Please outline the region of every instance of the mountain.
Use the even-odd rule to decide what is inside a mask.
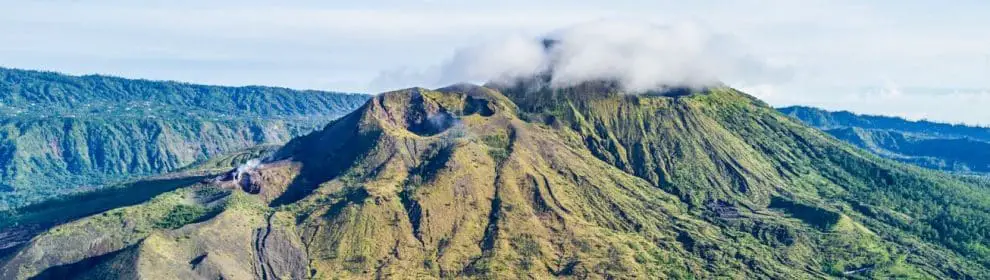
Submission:
[[[486,87],[459,85],[433,90],[415,88],[380,94],[355,111],[306,136],[295,138],[264,160],[241,165],[224,174],[165,191],[141,203],[118,201],[113,209],[38,230],[37,235],[7,229],[2,235],[30,241],[11,245],[0,258],[0,278],[9,279],[300,279],[570,278],[581,279],[698,279],[916,278],[983,279],[990,277],[990,183],[888,161],[842,142],[776,111],[759,100],[727,87],[654,92],[641,95],[624,94],[609,83],[589,83],[558,89],[524,84]],[[8,214],[8,229],[31,228],[33,211]]]
[[[226,87],[128,79],[93,75],[77,77],[53,73],[0,68],[0,209],[24,204],[76,191],[93,189],[107,184],[171,171],[208,158],[261,144],[281,144],[292,138],[309,132],[359,106],[369,97],[362,95],[263,87]]]
[[[810,107],[793,106],[779,109],[782,113],[798,119],[806,124],[819,128],[835,137],[884,157],[933,169],[962,172],[976,172],[983,173],[990,172],[990,128],[936,123],[928,121],[908,121],[901,118],[853,114],[849,112],[832,112]]]

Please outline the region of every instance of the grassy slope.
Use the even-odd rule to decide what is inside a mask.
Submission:
[[[153,198],[180,188],[189,186],[227,171],[248,160],[268,156],[278,146],[257,146],[247,149],[215,157],[205,162],[184,168],[177,172],[114,185],[91,191],[71,194],[9,210],[0,211],[0,260],[15,251],[23,243],[29,241],[33,236],[43,232],[52,227],[84,217],[123,207],[147,203]]]
[[[23,227],[45,227],[62,223],[116,208],[144,203],[150,199],[163,193],[191,185],[226,172],[251,159],[264,158],[276,150],[279,146],[266,146],[262,145],[214,157],[207,161],[185,167],[175,172],[129,181],[90,191],[74,193],[8,210],[0,211],[0,228]]]
[[[409,278],[711,278],[819,278],[833,276],[873,278],[890,277],[980,279],[989,276],[985,243],[989,200],[980,180],[957,178],[881,159],[798,123],[746,95],[724,88],[683,97],[629,96],[584,89],[546,94],[506,90],[508,97],[482,88],[457,87],[435,91],[412,89],[378,96],[356,112],[332,123],[325,130],[291,141],[256,175],[261,185],[260,196],[199,184],[162,195],[145,204],[109,211],[49,230],[5,260],[0,272],[11,279],[33,275],[84,275],[109,278],[138,274],[149,277],[224,277]],[[44,255],[57,243],[66,253]]]
[[[763,208],[770,197],[783,197],[844,215],[863,218],[863,222],[885,221],[881,232],[889,240],[903,239],[907,236],[920,236],[973,257],[986,267],[989,257],[983,245],[987,239],[985,224],[989,199],[984,188],[962,183],[946,175],[889,162],[861,152],[778,114],[761,102],[731,90],[723,89],[686,98],[660,99],[605,94],[574,102],[563,100],[532,101],[533,97],[544,98],[553,94],[516,94],[515,98],[530,106],[535,118],[548,119],[579,133],[588,147],[604,160],[667,189],[692,206],[700,207],[714,200],[726,200],[744,207]],[[914,255],[901,252],[901,256],[922,266],[952,265],[958,257],[949,252],[938,253],[935,260],[910,260]],[[835,260],[824,260],[821,265],[843,268],[856,267],[856,263],[839,263]],[[915,244],[907,242],[900,248],[912,248]],[[960,209],[953,209],[945,205],[961,205]],[[590,112],[591,116],[582,116],[582,112]],[[588,89],[575,89],[580,93]]]

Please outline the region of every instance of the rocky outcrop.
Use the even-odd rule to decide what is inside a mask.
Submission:
[[[300,241],[294,232],[289,232],[282,228],[273,227],[271,218],[269,215],[268,224],[265,228],[258,229],[255,239],[255,254],[258,258],[258,262],[255,266],[255,275],[256,279],[270,280],[293,279],[303,279],[309,276],[308,266],[309,261]]]
[[[239,189],[247,193],[260,196],[265,201],[271,201],[281,196],[293,182],[294,176],[299,174],[300,164],[289,161],[284,160],[255,165],[248,168],[241,166],[223,174],[213,178],[204,181],[204,183],[213,184],[225,189]]]

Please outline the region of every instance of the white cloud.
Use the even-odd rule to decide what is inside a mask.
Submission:
[[[670,86],[702,87],[716,84],[722,81],[743,81],[753,83],[788,80],[791,74],[786,67],[770,64],[748,53],[728,35],[716,34],[695,23],[687,23],[665,26],[629,21],[592,21],[554,31],[542,38],[521,36],[513,36],[460,49],[452,57],[438,66],[431,66],[419,72],[404,68],[382,72],[373,82],[374,88],[385,88],[397,86],[438,86],[460,82],[504,82],[551,72],[551,86],[566,87],[592,80],[615,80],[632,93]]]
[[[496,41],[461,49],[457,51],[450,60],[445,62],[440,69],[439,83],[451,83],[475,81],[503,81],[530,76],[544,71],[549,63],[547,54],[544,50],[543,46],[538,39],[515,35]]]
[[[863,87],[882,88],[885,78],[896,80],[903,96],[914,96],[910,88],[927,87],[958,88],[990,88],[990,32],[989,1],[974,1],[945,5],[929,1],[780,0],[656,1],[616,0],[612,1],[560,0],[538,1],[504,0],[455,1],[451,0],[417,1],[381,0],[359,1],[224,1],[172,0],[133,1],[115,0],[87,1],[59,0],[31,1],[0,0],[0,66],[61,71],[75,74],[106,73],[130,77],[234,85],[259,84],[305,88],[369,92],[426,84],[412,81],[443,82],[442,76],[464,78],[490,75],[491,68],[458,75],[442,74],[442,67],[456,47],[506,37],[534,38],[554,28],[605,18],[640,20],[671,26],[670,22],[704,22],[700,39],[722,40],[723,35],[706,30],[725,32],[734,40],[711,42],[717,53],[730,53],[729,66],[691,66],[705,70],[718,69],[714,75],[732,86],[762,85],[771,105],[805,104],[852,110],[863,107],[855,103],[829,105],[849,94],[860,94]],[[948,96],[932,115],[977,122],[989,119],[982,109],[963,110],[985,100]],[[891,114],[907,115],[924,109],[897,110],[891,104]],[[634,84],[651,80],[633,76],[627,78]],[[373,78],[377,87],[367,88]]]
[[[712,45],[713,35],[697,26],[685,24],[664,27],[641,23],[619,22],[591,22],[568,28],[550,36],[556,43],[551,49],[549,58],[553,65],[551,70],[553,74],[552,84],[556,86],[568,86],[590,80],[611,79],[617,80],[630,91],[639,91],[653,89],[663,86],[703,86],[715,84],[721,72],[727,72],[734,65],[733,58],[727,58]]]

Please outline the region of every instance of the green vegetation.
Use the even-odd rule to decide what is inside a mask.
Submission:
[[[205,207],[194,205],[189,205],[179,204],[174,208],[162,219],[156,222],[155,225],[157,228],[168,229],[174,229],[190,223],[198,219],[206,214],[207,210]]]
[[[8,217],[0,221],[0,228],[7,228],[20,225],[45,225],[64,222],[120,207],[128,206],[145,202],[157,195],[166,192],[195,183],[205,178],[205,176],[189,176],[191,177],[168,178],[144,180],[111,186],[92,191],[71,194],[9,210],[0,211],[0,215]]]
[[[0,278],[18,279],[55,274],[67,265],[87,264],[70,275],[114,279],[140,275],[153,278],[265,279],[288,278],[349,279],[355,278],[402,279],[472,278],[477,279],[562,278],[575,279],[806,279],[837,278],[990,279],[990,257],[987,246],[990,229],[990,186],[983,177],[959,177],[880,158],[789,118],[756,99],[729,88],[627,95],[605,83],[555,89],[518,85],[497,90],[463,85],[435,90],[417,88],[381,94],[355,112],[333,122],[324,129],[292,140],[273,154],[268,164],[246,175],[248,179],[197,183],[156,196],[141,204],[109,210],[54,227],[18,247],[0,262]],[[65,253],[50,254],[56,246]],[[250,192],[239,182],[249,182]]]
[[[500,163],[509,157],[510,152],[509,149],[509,136],[506,134],[496,134],[492,135],[486,135],[482,140],[489,148],[488,152],[496,163]]]
[[[59,116],[80,118],[93,117],[102,118],[110,116],[127,118],[156,119],[169,119],[181,117],[189,117],[212,120],[270,118],[307,120],[332,118],[348,112],[366,101],[368,96],[364,95],[317,91],[302,91],[283,88],[255,86],[235,87],[200,85],[168,81],[137,80],[98,75],[70,76],[56,73],[0,68],[0,110],[10,116],[40,118]]]
[[[884,157],[929,168],[967,173],[990,173],[990,128],[960,125],[941,124],[928,121],[913,122],[898,118],[852,114],[848,112],[832,112],[806,107],[795,106],[778,109],[783,113],[824,131],[837,138]]]
[[[73,192],[86,191],[138,178],[172,171],[216,156],[259,145],[281,144],[296,136],[307,133],[352,110],[364,102],[369,96],[265,87],[227,87],[196,85],[174,82],[134,80],[102,76],[68,76],[55,73],[18,70],[0,68],[0,210],[32,203]]]

